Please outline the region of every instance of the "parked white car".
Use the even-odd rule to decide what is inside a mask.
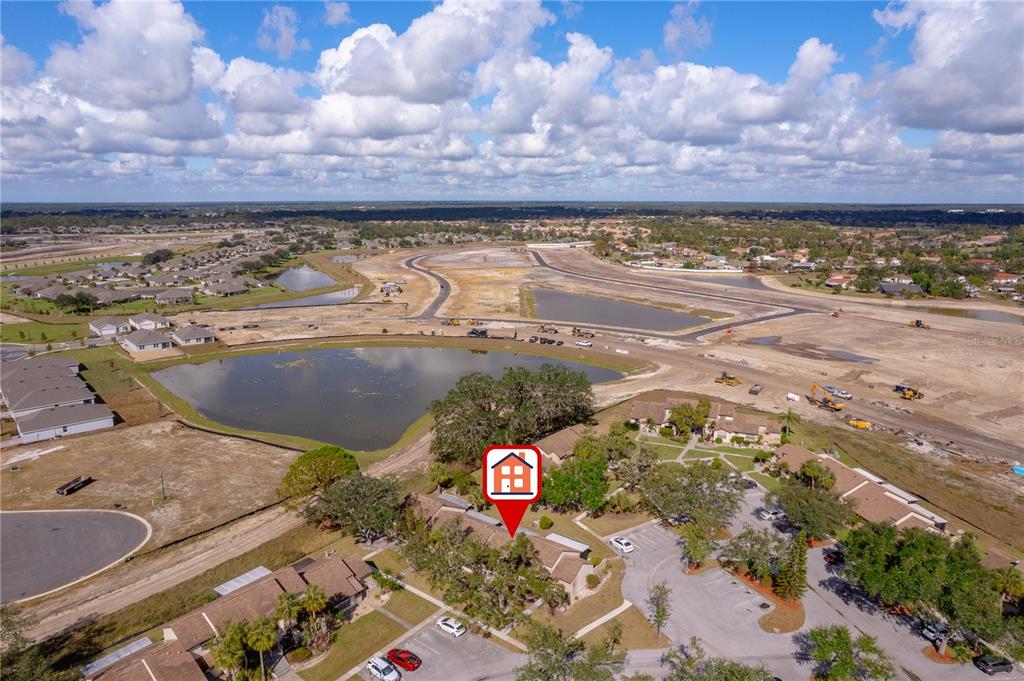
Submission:
[[[382,681],[400,681],[402,677],[399,671],[385,658],[381,656],[376,656],[367,661],[366,668],[371,676]]]
[[[436,624],[441,630],[457,638],[465,634],[467,630],[465,626],[455,618],[449,617],[441,617]]]
[[[576,346],[583,348],[589,348],[593,346],[593,342],[586,340],[576,341]]]
[[[839,390],[832,394],[837,397],[848,400],[852,400],[853,396],[850,392],[843,390]]]
[[[760,519],[767,521],[773,521],[781,519],[785,516],[784,512],[778,509],[771,509],[763,508],[758,511],[757,514]]]
[[[613,547],[624,554],[633,552],[635,548],[631,541],[623,537],[617,537],[612,538],[610,542]]]

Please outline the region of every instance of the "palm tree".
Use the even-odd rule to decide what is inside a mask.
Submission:
[[[310,616],[316,618],[327,606],[327,599],[325,591],[320,585],[313,584],[308,586],[302,598],[302,607]]]
[[[287,591],[280,594],[275,610],[275,617],[280,621],[284,621],[286,629],[293,626],[303,609],[303,605],[295,595]]]
[[[229,679],[234,679],[245,662],[245,649],[244,645],[246,628],[244,623],[233,623],[227,625],[223,635],[215,639],[210,649],[213,662],[227,673]]]
[[[260,659],[261,678],[266,681],[264,653],[272,649],[277,643],[277,628],[274,622],[267,617],[260,617],[250,623],[246,632],[245,643],[259,653]]]

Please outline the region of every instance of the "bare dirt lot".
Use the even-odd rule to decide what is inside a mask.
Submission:
[[[60,440],[4,449],[2,461],[24,456],[26,452],[61,448],[31,460],[23,460],[15,473],[6,464],[1,474],[4,510],[24,510],[82,508],[110,509],[116,503],[150,522],[154,531],[147,550],[216,525],[276,501],[275,490],[285,470],[298,453],[269,445],[193,430],[169,419],[156,422]],[[97,481],[66,498],[55,494],[55,488],[77,475],[92,475]],[[161,473],[167,498],[161,499]]]
[[[389,253],[375,254],[352,264],[352,269],[370,280],[374,285],[373,292],[363,300],[373,302],[380,302],[386,300],[380,291],[380,287],[384,282],[405,280],[406,284],[401,284],[402,292],[397,298],[397,302],[407,303],[409,315],[418,314],[433,300],[438,291],[438,286],[433,280],[404,266],[405,262],[411,258],[427,252],[403,249]]]

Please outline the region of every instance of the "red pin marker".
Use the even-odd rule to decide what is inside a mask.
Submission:
[[[529,505],[539,499],[541,494],[542,467],[540,450],[531,445],[495,445],[487,448],[483,454],[482,467],[482,487],[485,498],[496,506],[511,537],[514,537],[524,514]]]

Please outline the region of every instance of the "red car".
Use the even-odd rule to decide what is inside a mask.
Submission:
[[[420,667],[422,663],[421,659],[410,651],[396,648],[389,651],[386,656],[388,661],[406,671],[414,671]]]

